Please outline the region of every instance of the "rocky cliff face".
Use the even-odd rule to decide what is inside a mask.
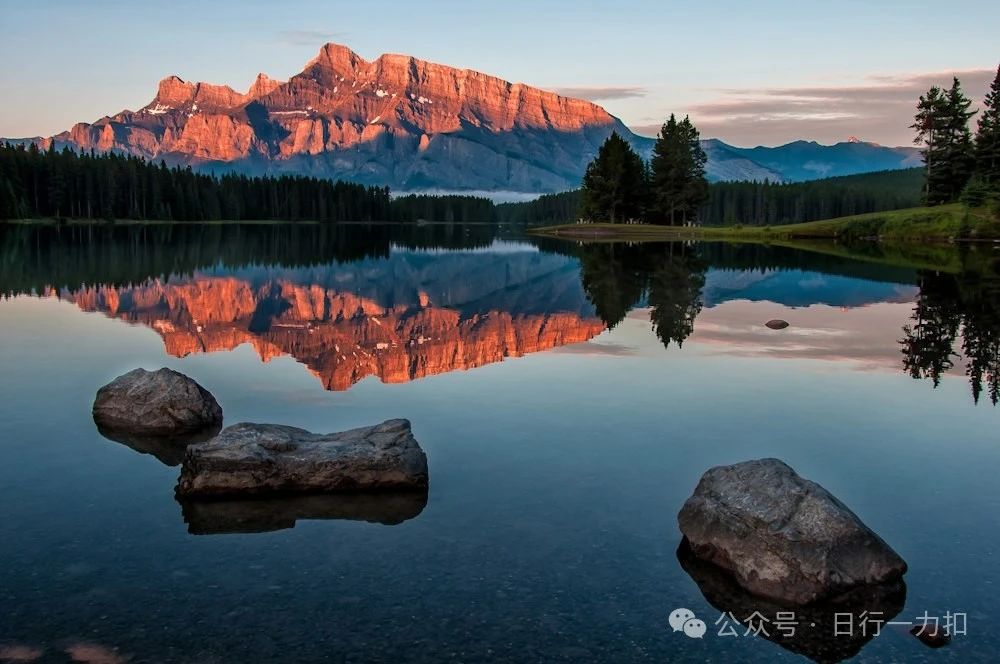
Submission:
[[[162,80],[153,101],[136,111],[124,111],[89,124],[83,122],[52,138],[24,140],[88,150],[117,151],[214,172],[232,171],[255,175],[291,173],[391,186],[395,191],[454,190],[537,192],[560,191],[578,187],[587,164],[613,130],[620,133],[648,158],[654,140],[633,134],[619,119],[592,103],[476,72],[423,61],[406,55],[387,54],[369,62],[346,47],[327,43],[301,73],[281,82],[260,73],[245,93],[220,85],[187,82],[173,75]],[[707,142],[709,179],[782,179],[781,174]]]
[[[302,72],[283,82],[260,74],[244,94],[226,86],[186,82],[175,76],[163,79],[153,100],[138,111],[125,111],[90,124],[80,124],[52,138],[56,143],[84,149],[115,150],[174,163],[257,174],[291,172],[348,179],[406,190],[430,188],[553,191],[577,186],[585,166],[612,130],[633,136],[622,123],[597,105],[476,72],[427,62],[403,55],[385,55],[369,62],[342,45],[326,44]]]

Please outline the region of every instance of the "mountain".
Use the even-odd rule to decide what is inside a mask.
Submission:
[[[612,131],[617,131],[648,156],[653,140],[639,136],[598,105],[476,72],[389,53],[369,62],[346,47],[327,43],[302,72],[282,82],[260,74],[245,93],[220,85],[187,82],[174,75],[161,80],[155,98],[136,112],[127,110],[89,124],[83,123],[40,143],[81,149],[114,150],[214,172],[233,171],[249,174],[294,173],[388,186],[403,191],[442,189],[530,192],[560,191],[578,186],[587,163]],[[776,173],[712,145],[709,175],[715,179],[780,177]]]
[[[587,165],[613,130],[622,135],[647,159],[655,139],[637,135],[599,105],[518,83],[511,83],[483,73],[424,61],[405,55],[385,54],[370,62],[344,46],[328,42],[300,73],[283,82],[260,74],[244,93],[223,85],[185,81],[174,75],[161,80],[153,100],[137,111],[125,110],[90,123],[80,123],[54,137],[16,140],[86,150],[117,151],[215,173],[296,174],[390,186],[395,192],[436,190],[545,193],[577,188]],[[909,166],[918,158],[914,150],[851,142],[828,147],[802,141],[775,148],[738,148],[716,140],[705,140],[710,180],[754,180],[791,181]]]
[[[913,147],[887,147],[867,142],[852,140],[827,146],[811,141],[797,141],[776,147],[737,148],[713,139],[705,143],[713,143],[735,156],[741,157],[752,163],[779,173],[786,181],[802,181],[876,171],[910,168],[922,165],[919,149]]]
[[[740,154],[739,149],[728,145],[716,139],[702,140],[702,146],[708,158],[707,169],[707,174],[710,180],[717,181],[728,181],[769,180],[773,182],[785,181],[789,179],[780,171],[760,164]],[[649,145],[648,152],[643,154],[645,158],[650,159],[653,144]]]
[[[632,136],[625,126],[599,106],[477,72],[435,64],[404,55],[383,55],[369,62],[342,45],[326,44],[304,70],[287,81],[276,81],[261,73],[244,94],[226,86],[187,82],[173,75],[162,80],[153,101],[137,111],[124,111],[91,124],[80,124],[53,138],[57,144],[86,149],[119,150],[144,157],[211,170],[233,170],[249,174],[292,173],[351,180],[406,190],[439,188],[526,191],[555,191],[578,185],[583,168],[612,130]]]

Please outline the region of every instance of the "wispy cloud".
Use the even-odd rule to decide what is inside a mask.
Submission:
[[[643,87],[635,86],[585,86],[575,87],[569,86],[567,87],[557,87],[553,90],[558,94],[567,97],[586,99],[592,101],[645,97],[648,91]]]
[[[887,144],[909,144],[913,135],[908,129],[918,97],[933,85],[948,86],[955,75],[961,80],[965,91],[978,105],[994,75],[994,70],[979,69],[963,71],[869,76],[860,85],[781,87],[763,89],[735,88],[717,90],[719,97],[687,108],[704,136],[716,137],[746,145],[778,143],[799,138],[810,138],[826,142],[842,140],[851,135]],[[652,126],[638,126],[635,131],[656,133]]]
[[[314,29],[296,29],[294,30],[285,30],[278,33],[278,40],[284,43],[292,45],[320,46],[328,42],[341,40],[348,34],[341,32],[333,32]]]

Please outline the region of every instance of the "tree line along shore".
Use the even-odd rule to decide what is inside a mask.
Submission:
[[[497,223],[533,226],[569,223],[578,220],[584,193],[579,189],[512,203],[496,203],[482,196],[413,194],[393,197],[387,188],[293,176],[272,177],[218,176],[113,153],[94,154],[7,144],[0,146],[0,220],[43,220],[195,222],[218,221],[414,222]],[[898,209],[920,205],[922,180],[921,168],[829,178],[801,183],[755,182],[716,182],[708,185],[709,198],[699,212],[702,226],[767,226]]]

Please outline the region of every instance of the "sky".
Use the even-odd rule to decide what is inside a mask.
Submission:
[[[689,114],[704,135],[741,146],[774,145],[800,139],[831,143],[854,137],[889,145],[910,145],[912,108],[919,94],[932,84],[948,84],[955,73],[978,103],[1000,63],[1000,2],[837,1],[675,2],[670,0],[470,2],[466,0],[261,2],[257,0],[142,2],[128,1],[1,0],[0,85],[6,99],[0,106],[0,137],[49,135],[121,110],[141,108],[153,98],[158,80],[168,75],[246,89],[260,70],[281,80],[299,72],[327,40],[345,44],[369,60],[385,52],[402,53],[594,100],[641,134],[653,135],[669,113]]]

